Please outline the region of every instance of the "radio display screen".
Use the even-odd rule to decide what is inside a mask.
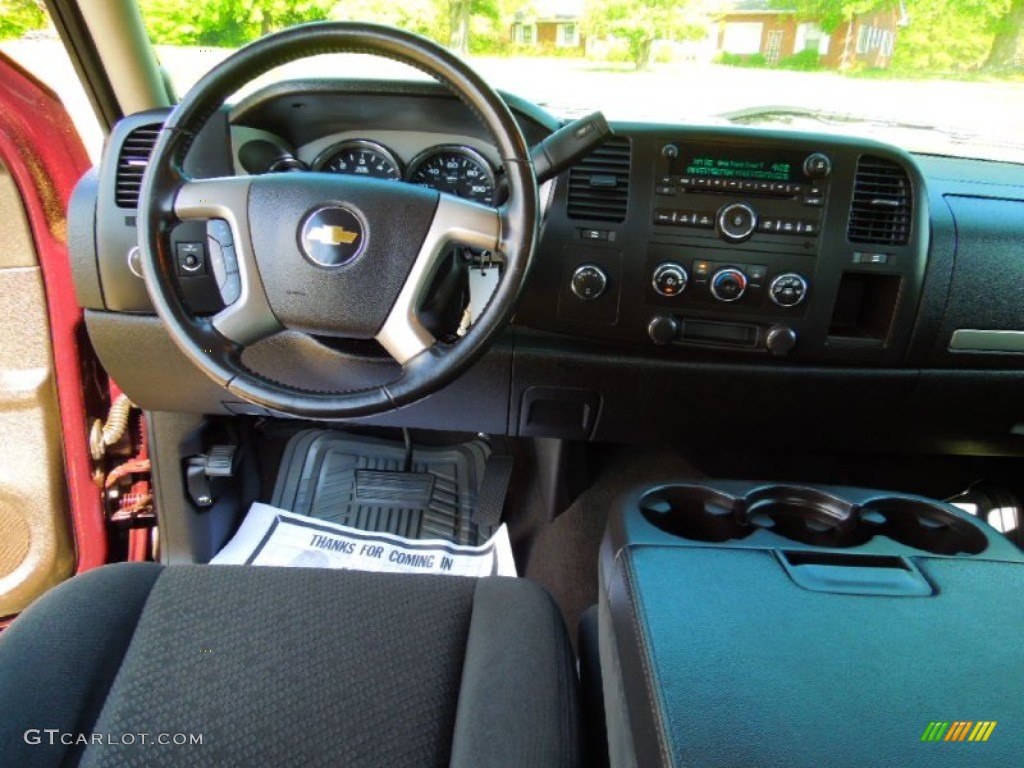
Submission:
[[[802,175],[802,165],[805,153],[780,152],[766,149],[749,150],[705,151],[688,153],[684,151],[670,161],[670,173],[677,176],[704,177],[726,179],[742,179],[762,181],[787,182],[798,180]]]

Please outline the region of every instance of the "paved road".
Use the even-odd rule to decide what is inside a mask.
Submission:
[[[918,129],[846,124],[832,125],[805,121],[791,127],[875,135],[914,150],[972,154],[1024,161],[1024,83],[991,83],[938,80],[911,81],[852,78],[828,72],[810,73],[732,68],[707,64],[661,65],[644,74],[579,60],[472,58],[471,62],[491,84],[531,99],[558,116],[572,116],[600,109],[611,118],[673,123],[710,121],[713,116],[755,106],[783,106],[865,116],[875,121],[942,127],[943,134]],[[57,89],[82,129],[92,154],[98,153],[101,138],[83,94],[74,88],[72,69],[55,41],[16,41],[0,46]],[[390,77],[419,77],[419,73],[380,59],[362,56],[327,56],[296,63],[260,80],[260,84],[283,76]],[[217,49],[160,47],[160,56],[181,93],[192,85],[199,76],[229,52]]]

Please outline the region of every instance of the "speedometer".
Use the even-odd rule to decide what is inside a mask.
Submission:
[[[399,162],[387,148],[374,142],[362,140],[349,140],[332,146],[325,150],[314,163],[314,168],[320,171],[397,180],[402,177]]]
[[[494,203],[494,174],[487,160],[476,151],[464,146],[451,145],[431,148],[420,155],[411,163],[408,178],[410,182],[463,198],[489,205]]]

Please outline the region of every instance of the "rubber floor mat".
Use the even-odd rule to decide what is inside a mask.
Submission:
[[[461,544],[481,544],[492,535],[495,526],[477,523],[472,516],[490,448],[480,440],[441,448],[414,446],[411,472],[401,472],[406,451],[401,443],[331,431],[305,430],[291,438],[284,453],[271,504],[298,513],[368,531],[387,532],[411,538],[438,538]]]

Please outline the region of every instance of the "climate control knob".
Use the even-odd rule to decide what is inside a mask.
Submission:
[[[808,290],[807,282],[802,276],[794,272],[788,272],[776,276],[769,285],[769,296],[772,302],[781,307],[787,308],[797,306],[805,300]]]
[[[757,225],[757,215],[752,207],[744,203],[732,203],[720,209],[717,220],[719,232],[722,238],[732,242],[739,242],[745,240],[754,232]]]
[[[715,272],[710,281],[710,292],[715,299],[724,302],[734,302],[740,299],[746,292],[748,280],[745,274],[739,269],[732,267],[726,267]]]
[[[673,297],[682,293],[686,288],[688,281],[688,273],[684,267],[674,262],[663,262],[656,267],[652,275],[652,285],[656,293],[665,297]]]

